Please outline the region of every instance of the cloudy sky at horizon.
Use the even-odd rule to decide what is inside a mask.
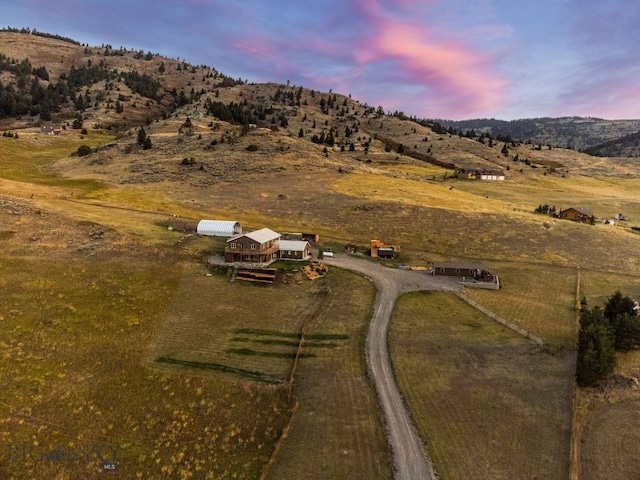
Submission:
[[[462,119],[487,117],[507,120],[532,117],[589,116],[611,119],[640,118],[640,8],[630,0],[540,0],[533,2],[502,0],[328,0],[311,2],[284,0],[234,2],[214,0],[150,1],[45,0],[20,0],[2,11],[2,27],[27,27],[72,38],[88,45],[110,44],[155,53],[213,67],[224,74],[254,82],[290,83],[321,91],[334,90],[375,107],[381,105],[387,111],[400,111],[419,118]]]

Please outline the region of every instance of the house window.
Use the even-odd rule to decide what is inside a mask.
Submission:
[[[237,245],[236,243],[230,243],[230,248],[232,249],[236,249]]]
[[[251,248],[252,250],[256,250],[256,244],[251,244]]]
[[[289,251],[291,250],[287,251],[287,255],[291,256],[291,251]]]

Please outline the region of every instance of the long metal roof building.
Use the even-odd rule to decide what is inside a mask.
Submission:
[[[240,223],[236,221],[212,220],[201,220],[198,224],[197,229],[197,233],[201,235],[224,237],[232,237],[242,233],[242,228]]]

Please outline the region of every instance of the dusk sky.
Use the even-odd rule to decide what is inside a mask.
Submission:
[[[28,27],[65,36],[93,46],[106,44],[179,58],[196,65],[205,64],[229,76],[255,82],[289,83],[311,89],[348,94],[360,102],[420,118],[461,119],[492,117],[506,120],[547,116],[590,116],[611,119],[640,118],[640,9],[636,1],[628,0],[357,0],[317,0],[313,2],[284,0],[247,0],[243,1],[193,0],[173,1],[21,0],[3,8],[0,17],[1,26]]]

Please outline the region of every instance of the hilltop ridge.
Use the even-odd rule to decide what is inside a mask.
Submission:
[[[133,139],[136,129],[144,127],[157,147],[152,154],[157,158],[161,149],[165,162],[192,163],[204,169],[208,152],[215,150],[222,176],[208,178],[230,178],[229,172],[237,167],[223,166],[251,153],[245,149],[259,147],[263,156],[269,152],[271,168],[295,152],[299,168],[318,168],[345,171],[375,168],[400,161],[432,165],[451,170],[458,168],[509,170],[512,177],[537,175],[543,172],[562,175],[599,172],[601,167],[573,150],[559,150],[542,154],[534,145],[452,134],[442,129],[440,124],[385,112],[382,106],[374,107],[336,92],[317,92],[300,86],[271,83],[259,84],[235,80],[211,67],[192,65],[183,60],[165,58],[156,54],[111,46],[89,47],[54,38],[15,32],[1,32],[0,54],[7,60],[0,79],[4,87],[25,85],[19,101],[0,104],[0,127],[5,131],[38,127],[46,123],[60,123],[65,128],[112,132],[120,137]],[[136,167],[116,172],[102,164],[100,176],[127,174],[121,181],[130,182],[141,176]],[[613,160],[609,174],[629,175],[629,162]],[[121,142],[118,149],[110,151],[135,164],[136,158],[126,154],[132,148]],[[145,180],[161,180],[165,170],[159,167],[155,174],[144,173]],[[106,164],[110,154],[102,151],[98,163]],[[194,174],[182,172],[179,178],[192,178]],[[388,170],[377,170],[384,175],[398,175]],[[43,118],[43,107],[48,112],[50,120]],[[533,171],[532,164],[543,169]],[[75,167],[78,173],[88,171]]]

